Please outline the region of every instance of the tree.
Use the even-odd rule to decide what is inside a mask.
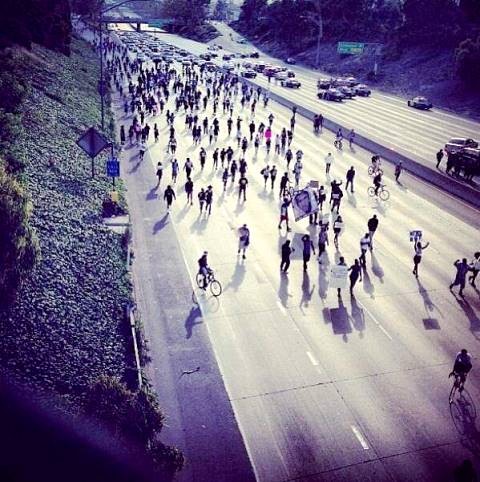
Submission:
[[[478,35],[477,39],[473,40],[470,38],[461,42],[455,53],[455,57],[458,75],[468,85],[475,88],[480,88],[480,35]]]
[[[218,0],[215,6],[214,12],[213,13],[213,17],[215,20],[224,21],[228,20],[229,14],[229,8],[228,4],[226,0]]]
[[[211,0],[164,0],[161,9],[161,16],[172,19],[174,27],[180,32],[193,33],[204,23],[207,17],[208,7]]]
[[[3,295],[2,300],[7,303],[12,300],[18,287],[25,276],[31,271],[39,256],[39,249],[37,240],[29,223],[31,211],[31,205],[18,182],[6,172],[2,161],[0,161],[0,218],[2,222],[2,228],[0,232],[0,276],[0,291]]]
[[[239,19],[239,23],[244,24],[247,29],[251,29],[253,26],[263,14],[267,8],[268,3],[267,0],[245,0],[241,7],[240,12]]]

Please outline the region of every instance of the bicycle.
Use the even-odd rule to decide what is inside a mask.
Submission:
[[[368,174],[371,176],[375,176],[378,174],[383,175],[383,170],[377,166],[371,165],[368,168]]]
[[[386,201],[389,199],[390,195],[389,191],[385,189],[385,185],[381,185],[378,189],[378,193],[375,192],[376,188],[373,186],[368,187],[367,192],[370,197],[375,197],[375,196],[379,197],[382,201]]]
[[[452,404],[457,390],[461,393],[464,389],[465,380],[460,373],[452,372],[449,374],[449,378],[454,375],[455,379],[453,385],[451,389],[449,399],[449,403]]]
[[[198,288],[206,290],[209,285],[210,289],[213,296],[216,297],[220,296],[222,292],[222,288],[221,283],[217,280],[215,278],[213,270],[209,269],[205,280],[203,273],[198,272],[196,277],[196,281]]]

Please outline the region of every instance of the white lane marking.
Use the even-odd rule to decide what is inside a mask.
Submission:
[[[392,337],[383,326],[373,315],[366,307],[363,303],[359,302],[358,302],[362,307],[364,310],[370,317],[380,330],[391,340],[393,339]]]
[[[357,427],[353,425],[351,425],[351,429],[361,445],[364,450],[369,450],[369,447],[365,439]]]
[[[310,351],[306,351],[307,355],[311,362],[314,366],[318,366],[319,364],[319,362],[318,361]]]

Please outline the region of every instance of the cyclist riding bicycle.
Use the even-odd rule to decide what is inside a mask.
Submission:
[[[382,175],[379,171],[375,176],[373,180],[373,182],[375,189],[375,195],[378,196],[378,192],[382,185]]]
[[[463,384],[465,383],[467,374],[472,369],[471,357],[466,349],[462,349],[456,356],[452,372],[448,376],[460,376],[461,385],[459,391],[463,391]]]
[[[203,277],[204,284],[203,289],[206,289],[208,284],[208,275],[211,271],[208,265],[207,257],[208,253],[207,251],[204,251],[203,255],[198,260],[199,268],[199,272]]]

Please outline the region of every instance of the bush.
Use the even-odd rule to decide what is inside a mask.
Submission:
[[[0,160],[0,219],[2,219],[2,228],[0,232],[0,265],[2,269],[0,273],[0,292],[5,294],[5,301],[11,301],[20,283],[31,270],[39,257],[39,249],[37,240],[29,224],[31,207],[19,183],[7,173],[2,162]]]
[[[468,85],[475,88],[480,88],[480,34],[475,41],[470,38],[461,42],[455,52],[455,57],[458,76]]]

